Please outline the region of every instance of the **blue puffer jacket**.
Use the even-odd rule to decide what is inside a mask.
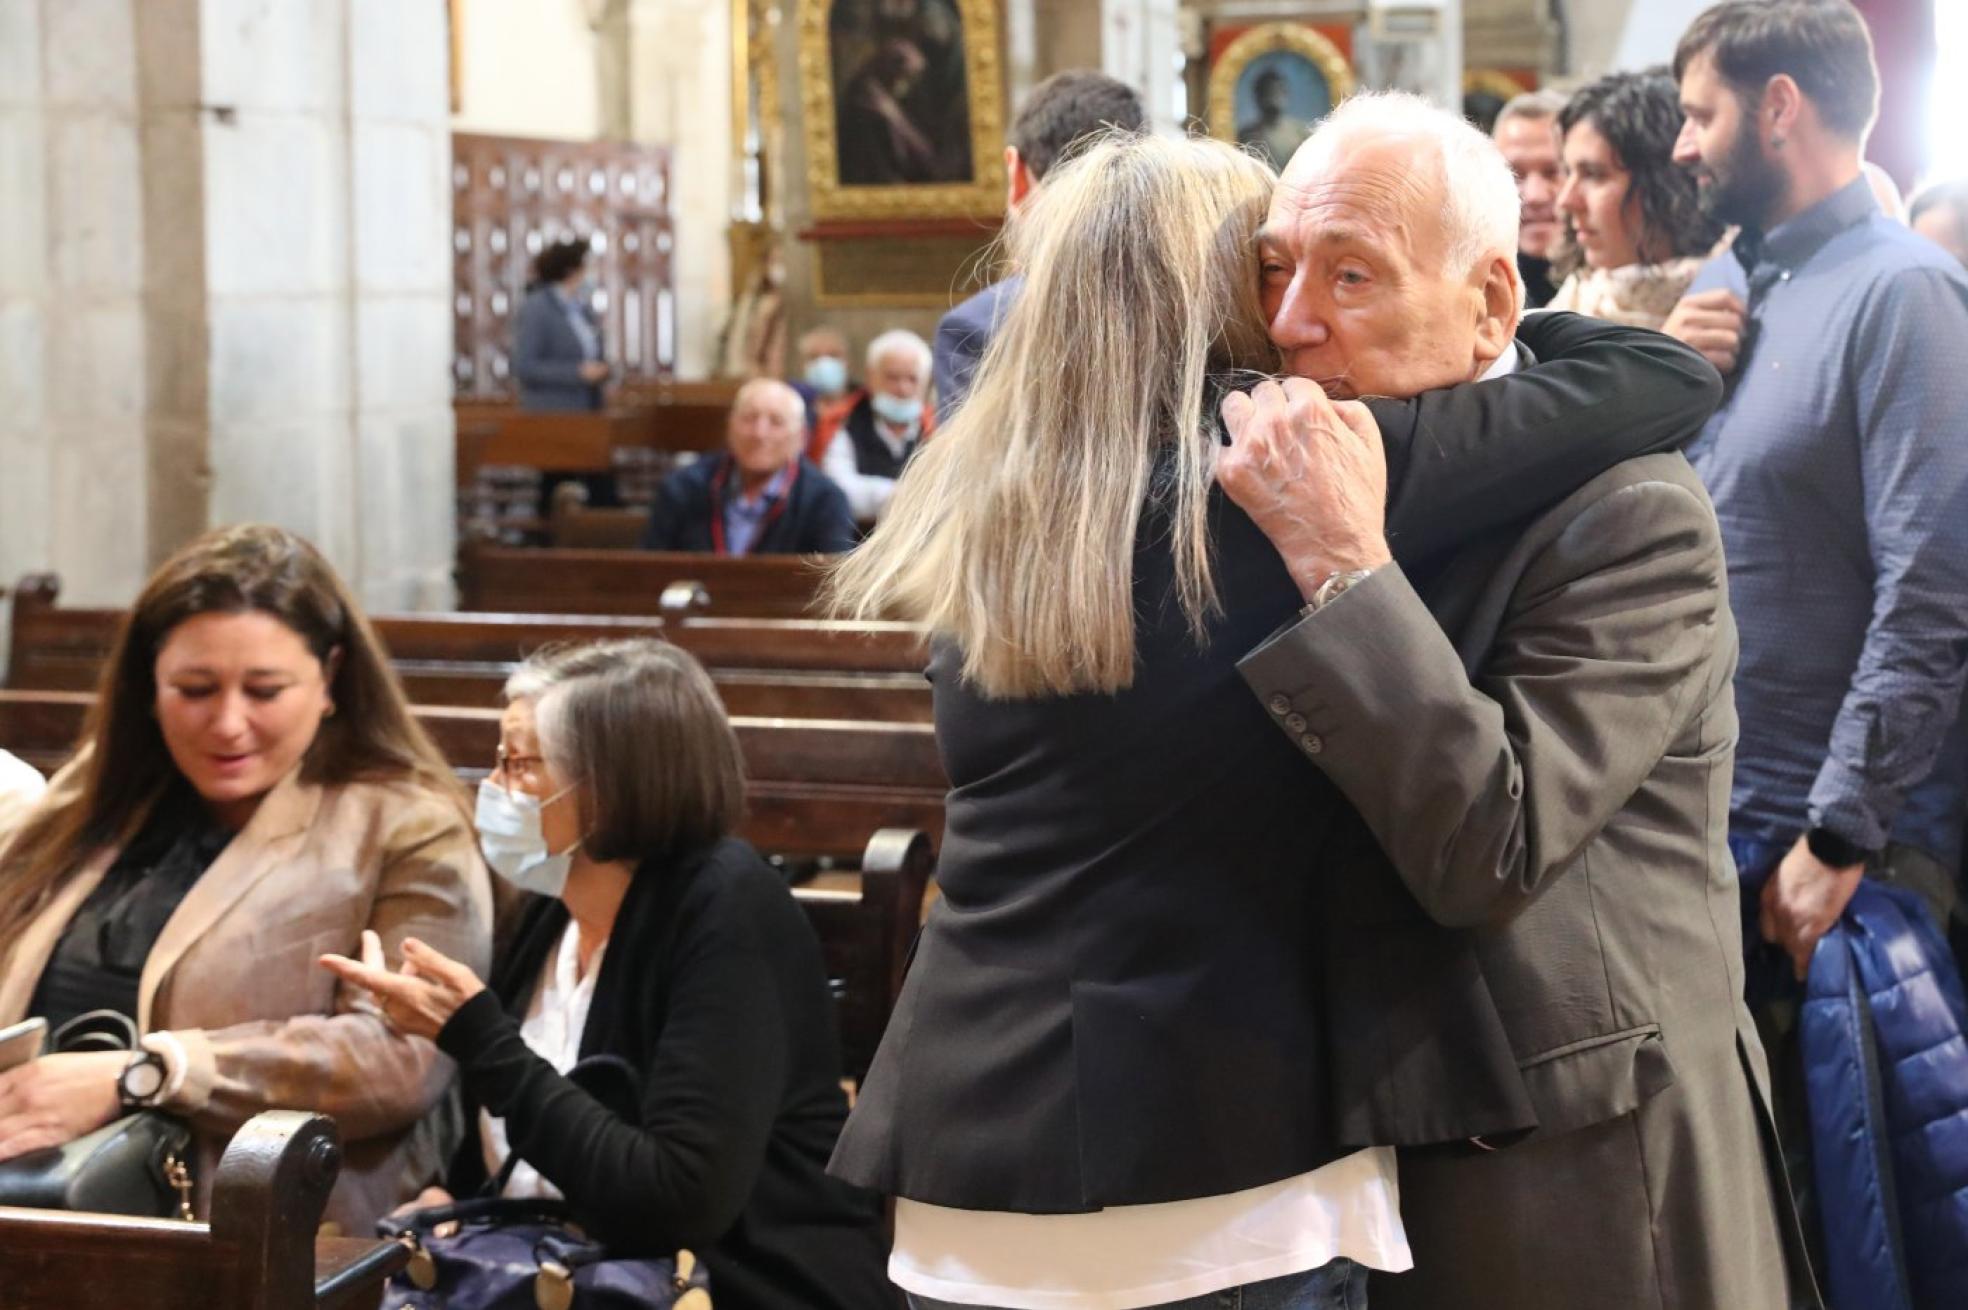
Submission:
[[[1814,955],[1808,977],[1800,1031],[1812,1130],[1814,1170],[1823,1213],[1828,1303],[1840,1310],[1960,1310],[1968,1305],[1968,1042],[1968,1004],[1948,949],[1916,895],[1867,879]]]

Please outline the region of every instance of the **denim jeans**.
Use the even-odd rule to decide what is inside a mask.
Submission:
[[[1152,1310],[1366,1310],[1368,1269],[1344,1256],[1316,1269],[1165,1304]],[[912,1310],[981,1310],[911,1294],[908,1299]]]

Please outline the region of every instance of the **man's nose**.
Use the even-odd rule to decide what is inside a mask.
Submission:
[[[1535,173],[1527,176],[1520,187],[1520,198],[1525,206],[1551,204],[1554,193],[1554,187],[1552,181],[1544,175]]]
[[[1294,292],[1286,295],[1270,324],[1270,334],[1275,344],[1286,351],[1324,346],[1331,338],[1330,327],[1310,296]]]
[[[1700,163],[1700,155],[1697,136],[1692,120],[1684,120],[1673,147],[1672,159],[1675,164],[1684,167],[1692,167]]]

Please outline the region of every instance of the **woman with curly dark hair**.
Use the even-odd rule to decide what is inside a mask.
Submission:
[[[1557,203],[1566,224],[1569,247],[1558,263],[1568,275],[1547,308],[1570,310],[1633,326],[1659,329],[1722,234],[1724,227],[1701,211],[1695,179],[1671,159],[1682,121],[1676,82],[1664,69],[1612,74],[1577,91],[1560,114],[1564,179]]]

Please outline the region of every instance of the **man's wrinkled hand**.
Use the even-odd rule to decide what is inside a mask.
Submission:
[[[1780,946],[1791,957],[1797,979],[1804,980],[1817,943],[1834,925],[1855,894],[1866,870],[1863,862],[1841,869],[1826,865],[1814,855],[1801,837],[1768,879],[1761,895],[1760,928],[1763,938]]]
[[[1683,297],[1674,308],[1661,330],[1701,353],[1725,377],[1734,372],[1739,362],[1740,349],[1747,311],[1740,298],[1726,287]]]
[[[1384,532],[1387,487],[1386,461],[1377,424],[1363,404],[1331,401],[1319,386],[1302,378],[1263,382],[1250,393],[1231,393],[1221,404],[1229,445],[1217,453],[1216,480],[1275,546],[1306,600],[1334,573],[1377,568],[1391,559]]]

